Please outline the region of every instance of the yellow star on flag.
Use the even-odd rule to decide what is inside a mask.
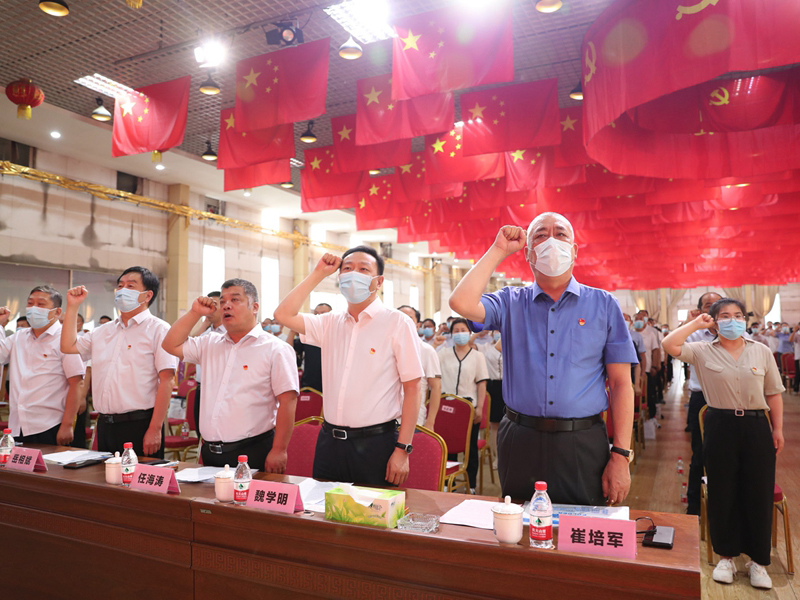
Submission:
[[[393,110],[394,106],[391,102],[387,107],[389,110]]]
[[[340,141],[342,141],[346,139],[350,140],[350,134],[353,130],[351,127],[349,130],[345,124],[342,129],[338,132],[337,132],[340,137]]]
[[[311,162],[312,170],[319,169],[322,161],[318,158],[320,157],[315,157]]]
[[[148,114],[149,112],[149,108],[145,108],[144,110],[144,114]]]
[[[359,203],[359,208],[364,209],[365,207],[365,199],[362,198]]]
[[[412,165],[413,164],[409,164],[405,165],[402,165],[400,166],[401,170],[401,174],[410,173]]]
[[[224,120],[226,124],[226,130],[227,130],[234,127],[235,119],[234,120],[234,115],[232,112],[228,118]]]
[[[135,106],[135,102],[133,102],[129,100],[129,101],[123,104],[122,103],[123,113],[123,117],[128,114],[132,114],[133,108]]]
[[[250,73],[243,78],[247,81],[246,86],[247,89],[251,85],[257,85],[257,78],[260,74],[260,72],[256,73],[252,67],[251,68]]]
[[[510,154],[513,158],[515,164],[518,160],[522,160],[525,152],[525,150],[517,150]]]
[[[443,152],[444,150],[443,148],[446,140],[438,139],[438,137],[436,142],[432,144],[432,148],[434,149],[434,155],[438,152]]]
[[[570,130],[575,131],[574,126],[578,119],[572,119],[568,114],[565,120],[560,122],[562,125],[562,131]]]
[[[436,53],[437,52],[433,51],[429,53],[429,58],[434,59],[436,55]]]
[[[377,195],[379,190],[379,188],[377,185],[373,184],[371,188],[369,190],[369,194],[372,195]]]
[[[479,118],[483,118],[483,112],[486,107],[481,105],[476,101],[475,107],[468,109],[472,114],[472,118],[475,119]]]
[[[417,41],[421,36],[421,34],[414,36],[412,31],[410,29],[406,38],[401,38],[401,40],[405,45],[403,49],[404,51],[412,48],[416,50],[420,50],[417,45]]]
[[[383,90],[377,91],[373,85],[370,93],[363,95],[368,99],[367,106],[374,102],[379,104],[379,97]]]
[[[138,118],[138,122],[142,122],[143,118],[144,117],[140,116]]]

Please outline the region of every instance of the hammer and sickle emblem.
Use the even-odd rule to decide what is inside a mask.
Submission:
[[[709,104],[714,106],[718,106],[725,105],[729,104],[729,91],[725,87],[721,87],[714,90],[710,93],[711,99],[709,100]]]
[[[597,58],[595,45],[590,41],[588,44],[588,48],[586,52],[585,59],[585,64],[589,71],[587,75],[585,75],[584,79],[584,83],[588,84],[597,70],[596,63]]]
[[[710,5],[716,5],[719,0],[702,0],[694,5],[688,6],[678,6],[677,9],[676,20],[680,20],[684,14],[695,14],[705,9]]]

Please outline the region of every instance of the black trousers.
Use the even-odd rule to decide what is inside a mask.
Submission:
[[[687,495],[688,501],[687,514],[700,515],[701,495],[701,488],[703,472],[703,458],[702,439],[699,422],[699,412],[706,403],[703,392],[695,391],[690,394],[688,414],[688,424],[691,434],[691,444],[692,454],[690,462]]]
[[[61,424],[58,425],[37,434],[29,435],[25,435],[24,431],[20,430],[21,435],[17,441],[28,444],[38,444],[57,445],[57,434]]]
[[[334,438],[332,432],[321,429],[317,440],[313,470],[313,478],[332,481],[349,482],[362,485],[384,486],[393,485],[386,481],[386,471],[388,462],[394,450],[398,437],[398,431],[396,430],[368,437],[342,440]]]
[[[227,463],[234,470],[238,464],[238,455],[247,455],[249,468],[265,471],[266,458],[272,449],[274,438],[274,429],[273,434],[261,440],[256,440],[245,446],[234,451],[217,454],[211,452],[206,442],[202,444],[201,454],[204,466],[224,467]]]
[[[476,488],[477,476],[479,462],[479,453],[477,445],[480,429],[480,424],[474,423],[473,424],[470,441],[470,452],[467,467],[467,472],[470,488]],[[458,454],[448,454],[448,461],[458,461]]]
[[[489,380],[487,383],[487,392],[490,394],[491,398],[490,414],[489,419],[491,423],[499,423],[502,419],[505,413],[505,403],[503,397],[502,380]]]
[[[660,383],[660,376],[658,373],[654,374],[647,372],[647,401],[649,418],[655,418],[656,414],[656,406],[662,397]]]
[[[84,412],[77,415],[76,421],[74,429],[73,440],[70,446],[78,448],[86,449],[86,430],[88,414],[88,407]]]
[[[504,417],[499,426],[497,443],[498,447],[498,470],[503,496],[509,495],[516,501],[530,500],[534,492],[535,481],[545,481],[548,485],[548,493],[553,503],[592,505],[603,505],[605,501],[602,489],[602,475],[610,456],[607,432],[604,423],[600,422],[585,430],[570,432],[541,432],[515,423]]]
[[[157,458],[164,458],[165,442],[165,436],[162,425],[161,447],[154,455],[145,455],[143,448],[143,439],[151,421],[150,417],[142,419],[117,423],[110,423],[104,422],[101,415],[97,421],[98,451],[105,452],[112,452],[119,451],[121,455],[124,450],[124,443],[133,442],[133,449],[137,456],[149,456]]]
[[[794,360],[795,368],[795,375],[793,383],[793,391],[796,393],[800,392],[800,360]]]
[[[770,559],[776,455],[768,419],[764,417],[741,417],[709,409],[705,421],[704,458],[708,480],[708,514],[711,541],[715,552],[721,556],[734,557],[744,553],[760,565],[770,565]]]
[[[200,402],[201,398],[201,383],[198,383],[196,387],[196,391],[194,403],[194,414],[197,431],[198,436],[202,438],[202,434],[199,429]],[[187,406],[187,415],[188,413],[188,404]]]

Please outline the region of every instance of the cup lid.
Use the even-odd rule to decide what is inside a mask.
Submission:
[[[495,504],[492,508],[493,513],[507,515],[515,515],[523,513],[523,507],[519,505],[511,503],[511,499],[510,496],[505,496],[505,501],[502,503]]]
[[[121,464],[121,457],[117,456],[116,456],[108,458],[105,462],[107,464]]]
[[[224,479],[232,479],[234,475],[234,471],[226,469],[218,472],[214,475],[215,478]]]

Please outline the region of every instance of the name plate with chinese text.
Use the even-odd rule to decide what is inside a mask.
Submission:
[[[15,447],[12,451],[6,464],[7,469],[28,472],[45,472],[48,470],[41,453],[39,449],[19,447]]]
[[[248,507],[286,513],[290,514],[304,510],[301,496],[297,485],[272,481],[252,480],[250,486],[246,506]]]
[[[131,483],[131,489],[135,489],[166,494],[167,493],[180,494],[180,488],[175,475],[175,471],[171,468],[154,466],[142,464],[138,464],[135,469]]]
[[[637,544],[635,520],[621,520],[602,518],[561,515],[558,531],[558,551],[576,552],[632,559],[636,557]]]

